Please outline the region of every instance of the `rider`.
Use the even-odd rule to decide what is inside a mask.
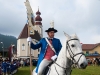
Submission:
[[[46,38],[42,38],[37,44],[33,44],[32,41],[31,37],[28,37],[27,40],[29,42],[31,42],[31,48],[33,49],[37,49],[41,47],[41,49],[39,57],[37,66],[36,71],[36,72],[38,75],[42,75],[43,73],[43,72],[48,65],[53,61],[55,61],[55,59],[56,59],[58,55],[60,50],[61,50],[62,46],[60,40],[56,38],[54,38],[54,34],[57,32],[56,28],[55,30],[53,25],[51,28],[47,28],[49,29],[44,32],[47,32],[48,37],[47,38],[53,47],[54,47],[55,51],[55,53],[48,44],[46,40],[44,39]]]

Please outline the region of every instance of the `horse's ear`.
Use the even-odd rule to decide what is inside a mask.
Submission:
[[[73,34],[73,37],[78,39],[79,40],[78,36],[75,34],[77,33]]]
[[[74,36],[77,38],[79,37],[77,36],[75,32]]]
[[[76,34],[76,33],[70,36],[74,37],[72,38],[78,38]]]
[[[66,35],[67,40],[69,40],[71,38],[68,34],[64,32],[65,37]]]

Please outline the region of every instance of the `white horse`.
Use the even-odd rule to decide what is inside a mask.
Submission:
[[[75,64],[79,67],[77,68],[85,69],[87,66],[87,61],[82,51],[82,48],[79,40],[76,34],[75,34],[71,36],[69,36],[69,35],[65,33],[65,35],[67,39],[64,44],[60,52],[59,53],[57,60],[51,65],[50,70],[49,70],[47,75],[71,75],[71,68],[72,64]],[[33,71],[33,75],[37,75],[35,72],[35,68]]]

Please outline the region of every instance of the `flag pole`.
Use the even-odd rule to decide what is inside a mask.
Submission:
[[[28,44],[30,52],[30,75],[32,75],[32,61],[31,50],[31,42],[28,42],[29,46]],[[30,26],[28,24],[28,37],[30,37]]]
[[[27,27],[28,25],[28,37],[30,37],[30,32],[31,28],[30,30],[32,24],[31,23],[31,16],[32,10],[30,4],[28,0],[26,0],[25,4],[27,11],[27,15],[28,23]],[[31,49],[31,42],[28,42],[28,46],[29,52],[30,56],[29,54],[30,58],[30,75],[32,75],[32,62]]]

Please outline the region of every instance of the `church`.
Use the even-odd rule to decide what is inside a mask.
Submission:
[[[29,58],[30,56],[30,52],[27,40],[28,34],[28,24],[26,23],[18,38],[17,43],[17,57],[20,58]],[[38,8],[38,11],[36,13],[35,22],[33,27],[34,29],[34,34],[31,30],[30,32],[30,36],[33,40],[33,42],[34,44],[38,42],[43,36],[43,30],[41,20],[42,22],[42,18],[40,17],[41,13]],[[37,59],[39,55],[40,51],[40,49],[36,50],[32,50],[31,48],[31,53],[32,59]],[[34,22],[34,20],[31,21]]]

